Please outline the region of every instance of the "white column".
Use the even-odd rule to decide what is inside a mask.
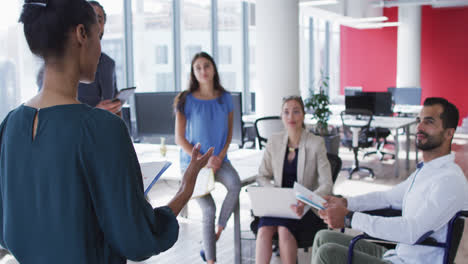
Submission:
[[[400,24],[398,28],[397,53],[397,76],[396,87],[420,87],[421,50],[421,6],[400,6],[398,10]]]
[[[280,115],[282,98],[291,95],[300,95],[299,84],[299,17],[298,0],[256,0],[256,31],[257,36],[256,49],[256,69],[258,81],[258,86],[256,90],[256,112],[258,116],[275,115]]]

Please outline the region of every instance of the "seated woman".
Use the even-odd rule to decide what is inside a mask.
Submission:
[[[305,115],[303,100],[297,95],[283,99],[281,118],[287,131],[272,135],[268,140],[257,180],[260,185],[287,188],[292,188],[295,181],[303,185],[321,196],[330,194],[333,186],[330,165],[326,153],[327,153],[323,139],[307,131],[303,123]],[[259,222],[256,245],[256,264],[270,263],[272,252],[272,239],[274,234],[278,233],[281,260],[283,264],[296,263],[298,245],[297,240],[298,234],[303,232],[314,233],[327,227],[317,215],[315,211],[310,210],[300,220],[268,217],[262,217]],[[304,204],[299,202],[291,208],[300,216],[304,209]],[[274,184],[270,183],[273,178]]]

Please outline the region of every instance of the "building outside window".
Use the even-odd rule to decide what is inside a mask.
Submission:
[[[156,64],[168,64],[168,47],[165,45],[157,45],[156,48]]]
[[[173,0],[133,0],[132,5],[133,31],[134,76],[135,82],[138,92],[171,91],[175,90],[173,81],[174,75],[174,62],[173,25]]]
[[[212,56],[211,39],[211,29],[212,25],[211,18],[211,0],[180,0],[181,4],[181,49],[182,66],[181,71],[181,89],[184,90],[187,88],[188,78],[191,68],[191,62],[193,55],[201,51],[207,52]]]

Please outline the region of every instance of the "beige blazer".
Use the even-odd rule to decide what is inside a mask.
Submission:
[[[312,191],[322,196],[331,194],[333,185],[331,174],[331,168],[326,154],[327,154],[323,138],[315,135],[303,129],[299,145],[297,167],[297,181]],[[274,134],[269,138],[263,155],[263,159],[259,169],[259,173],[257,177],[257,182],[262,186],[268,186],[281,187],[283,175],[283,168],[288,140],[288,133],[285,131],[280,133]],[[274,182],[272,185],[271,180]]]

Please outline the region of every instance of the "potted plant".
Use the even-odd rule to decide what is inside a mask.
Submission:
[[[315,93],[314,89],[309,88],[309,97],[305,101],[305,107],[309,110],[313,117],[313,118],[317,120],[317,123],[313,131],[317,135],[324,137],[327,150],[327,152],[333,154],[338,155],[338,151],[340,142],[340,138],[336,130],[328,126],[328,119],[332,112],[329,109],[329,105],[330,103],[328,95],[325,92],[325,88],[329,88],[329,76],[324,76],[322,72],[317,84],[319,88],[319,92]]]

